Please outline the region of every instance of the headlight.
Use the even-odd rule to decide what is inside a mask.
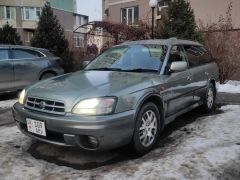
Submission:
[[[76,114],[85,115],[104,115],[112,113],[115,107],[116,103],[116,98],[112,97],[104,97],[102,98],[95,98],[83,100],[76,104],[73,109],[72,112],[72,113]]]
[[[25,95],[26,95],[25,89],[23,89],[20,94],[19,96],[19,100],[17,101],[21,104],[24,104]]]

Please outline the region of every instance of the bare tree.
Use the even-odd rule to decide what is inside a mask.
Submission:
[[[220,83],[226,83],[238,70],[239,72],[240,54],[240,31],[234,30],[233,24],[232,23],[232,19],[231,15],[232,11],[232,1],[228,6],[227,11],[225,17],[224,16],[220,16],[218,21],[217,23],[213,23],[205,26],[202,22],[200,26],[201,30],[202,29],[204,36],[205,45],[206,45],[210,53],[219,67],[220,71]]]

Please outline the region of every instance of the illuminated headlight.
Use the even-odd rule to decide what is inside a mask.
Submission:
[[[24,101],[26,93],[25,89],[23,89],[20,94],[19,96],[19,100],[17,101],[21,104],[24,104]]]
[[[72,112],[72,113],[82,115],[102,115],[111,114],[113,111],[115,107],[116,103],[116,98],[112,97],[104,97],[102,98],[96,98],[83,100],[76,104],[73,109]]]

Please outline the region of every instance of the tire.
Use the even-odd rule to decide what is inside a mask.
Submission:
[[[135,128],[133,138],[132,144],[135,151],[139,154],[144,154],[148,152],[152,149],[158,138],[160,131],[160,115],[159,111],[157,107],[154,103],[149,102],[149,103],[144,104],[140,110],[137,116]]]
[[[55,74],[51,73],[45,73],[41,75],[40,80],[44,80],[55,76]]]
[[[216,92],[215,88],[212,83],[210,83],[208,89],[207,87],[206,93],[204,99],[203,106],[202,106],[204,111],[207,113],[211,112],[214,109],[216,96]]]

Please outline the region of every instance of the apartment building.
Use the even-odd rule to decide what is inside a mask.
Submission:
[[[16,28],[18,33],[19,33],[24,44],[28,45],[32,37],[37,26],[39,19],[40,14],[41,16],[42,9],[45,3],[49,3],[63,28],[64,28],[66,36],[70,41],[74,35],[75,44],[78,45],[79,43],[79,39],[73,32],[76,27],[83,24],[88,23],[88,16],[82,15],[77,13],[76,4],[76,0],[0,0],[0,27],[7,23]]]
[[[120,23],[124,23],[129,25],[133,25],[140,21],[150,24],[152,19],[151,14],[151,9],[149,6],[149,0],[102,0],[103,7],[103,19],[109,21]],[[234,28],[240,28],[240,20],[239,22],[240,14],[240,0],[188,0],[190,3],[194,11],[196,20],[199,24],[199,20],[205,24],[213,23],[218,21],[219,17],[222,15],[224,16],[227,10],[228,4],[232,1],[232,17]],[[155,10],[155,20],[160,21],[164,12],[166,12],[168,5],[174,0],[159,0],[158,6]]]

